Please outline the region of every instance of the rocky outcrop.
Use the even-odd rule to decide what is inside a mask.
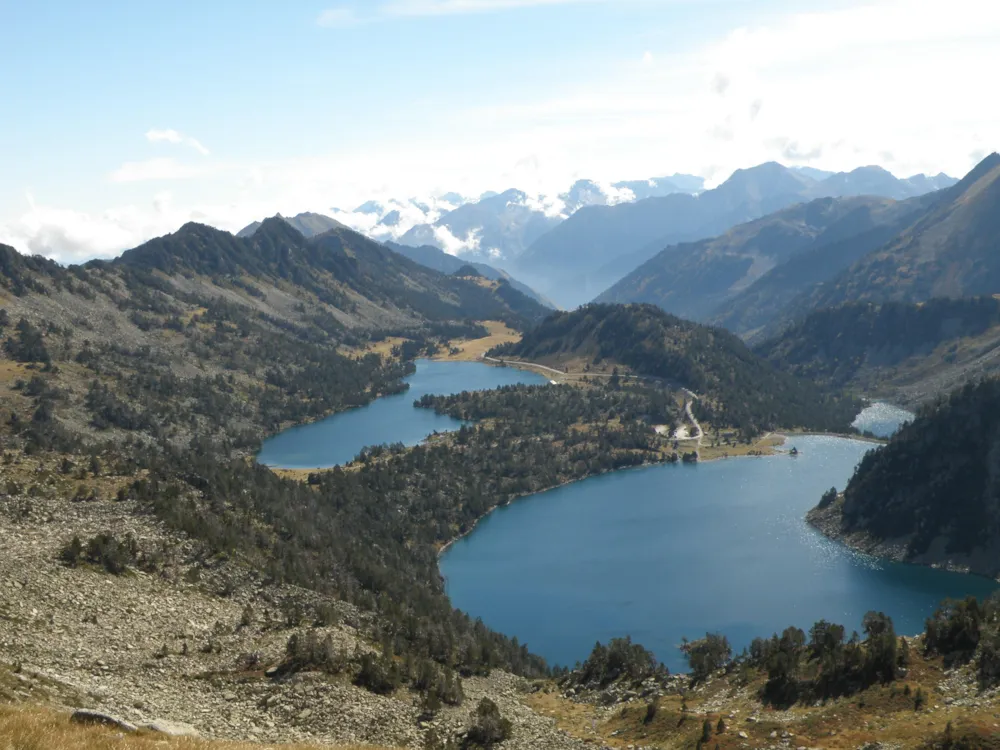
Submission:
[[[160,719],[157,719],[152,722],[140,725],[140,729],[160,734],[177,737],[200,737],[199,733],[193,726],[184,723]]]
[[[122,730],[128,732],[133,732],[137,731],[137,727],[133,724],[123,719],[104,712],[87,709],[79,709],[74,711],[70,718],[70,722],[81,724],[94,724],[106,726]]]

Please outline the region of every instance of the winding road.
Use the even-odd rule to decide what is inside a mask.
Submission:
[[[704,432],[700,424],[693,415],[691,404],[700,397],[689,389],[681,388],[687,397],[685,401],[685,412],[688,419],[695,429],[697,434],[682,438],[671,438],[679,441],[697,441],[697,446],[701,448]],[[530,367],[565,377],[570,374],[542,364],[520,360],[504,360],[487,356],[483,354],[480,358],[484,361],[502,365]],[[630,373],[620,377],[629,377],[660,382],[667,382],[661,377],[636,375]],[[582,377],[613,377],[613,374],[588,372],[578,374]]]

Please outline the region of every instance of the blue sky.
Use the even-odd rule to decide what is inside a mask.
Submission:
[[[0,139],[4,155],[0,179],[0,241],[66,261],[111,255],[193,218],[233,229],[260,215],[353,206],[370,197],[404,197],[516,187],[535,192],[554,192],[580,176],[603,180],[643,178],[685,170],[718,182],[736,168],[770,159],[840,169],[878,162],[900,175],[921,171],[962,173],[999,141],[1000,107],[983,87],[1000,64],[1000,5],[990,0],[809,0],[370,0],[366,2],[73,2],[0,0],[0,26],[8,31],[0,51]]]

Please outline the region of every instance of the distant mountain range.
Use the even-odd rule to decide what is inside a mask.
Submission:
[[[953,186],[957,181],[945,175],[898,178],[880,167],[869,166],[838,174],[804,167],[788,168],[773,162],[737,171],[717,187],[706,191],[700,178],[686,175],[604,184],[581,179],[551,200],[513,189],[468,200],[454,192],[426,201],[369,201],[346,213],[298,215],[284,220],[308,237],[345,224],[373,238],[392,243],[397,253],[404,247],[425,249],[407,255],[435,269],[454,268],[455,264],[426,250],[433,247],[461,261],[490,266],[483,274],[496,279],[501,272],[518,279],[529,296],[570,308],[596,297],[601,302],[650,302],[679,315],[721,324],[754,339],[775,332],[769,325],[799,296],[830,279],[889,240],[927,207],[925,195]],[[238,233],[245,236],[256,228],[257,222]]]
[[[607,186],[586,179],[575,182],[567,191],[552,198],[545,196],[532,196],[520,190],[511,189],[499,194],[487,192],[477,202],[469,202],[441,215],[434,221],[415,225],[398,238],[400,244],[436,246],[449,252],[514,270],[516,259],[540,237],[583,208],[612,205],[676,193],[701,191],[703,179],[689,175],[677,174],[669,178],[618,182]]]
[[[524,192],[512,189],[473,203],[467,203],[444,215],[433,224],[424,224],[413,227],[399,238],[399,243],[405,245],[431,245],[474,260],[495,261],[513,257],[561,221],[559,215],[547,215]]]
[[[669,246],[598,297],[601,302],[651,302],[674,314],[694,320],[711,320],[744,335],[767,323],[797,295],[818,279],[827,278],[889,239],[916,210],[919,206],[876,197],[824,198],[794,205],[732,229],[714,238]]]
[[[818,287],[797,305],[796,311],[828,307],[847,301],[898,301],[919,302],[935,297],[965,297],[1000,293],[1000,155],[994,153],[982,161],[959,183],[935,194],[934,199],[909,225],[883,246],[863,257],[838,277]]]
[[[794,206],[738,227],[710,240],[669,246],[598,297],[599,301],[638,301],[654,303],[675,314],[722,325],[752,341],[765,340],[814,310],[853,301],[921,301],[936,297],[957,297],[993,294],[1000,288],[1000,262],[992,252],[1000,223],[1000,157],[993,155],[985,160],[960,182],[941,176],[897,180],[882,169],[866,168],[825,178],[819,185],[839,194],[861,187],[881,189],[903,199],[862,197],[832,197]],[[927,187],[946,185],[934,192],[907,198]]]
[[[869,195],[892,198],[911,196],[938,185],[954,184],[954,179],[943,176],[928,178],[921,175],[902,180],[877,167],[864,167],[849,173],[836,173],[819,179],[824,173],[790,169],[773,162],[738,171],[716,188],[694,195],[676,194],[613,206],[585,207],[535,242],[515,262],[511,270],[528,283],[563,306],[573,306],[597,295],[601,301],[661,301],[631,297],[628,289],[646,288],[641,278],[632,278],[623,287],[601,292],[665,248],[722,234],[735,226],[796,204],[818,198]]]

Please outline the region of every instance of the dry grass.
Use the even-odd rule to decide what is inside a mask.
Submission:
[[[39,707],[22,707],[0,706],[0,750],[269,750],[316,750],[323,748],[342,750],[362,750],[362,746],[326,745],[282,745],[198,740],[187,738],[169,738],[159,734],[142,732],[131,734],[99,726],[84,726],[71,723],[67,713]],[[364,746],[364,750],[375,750],[370,746]]]
[[[706,461],[743,456],[770,456],[778,452],[777,448],[783,445],[785,441],[785,436],[777,433],[769,433],[748,443],[738,443],[735,431],[722,430],[717,440],[713,431],[707,429],[698,452],[701,461]],[[679,450],[691,450],[696,441],[679,441]]]
[[[482,325],[489,331],[489,336],[477,339],[465,340],[452,340],[445,346],[459,350],[456,354],[446,353],[433,358],[437,360],[450,361],[475,361],[479,359],[490,349],[501,344],[520,341],[521,334],[507,327],[502,321],[483,321]]]
[[[308,476],[323,470],[318,468],[296,469],[277,468],[271,467],[272,472],[282,478],[297,481],[304,482],[308,481]]]
[[[339,352],[347,356],[360,358],[368,354],[374,353],[387,358],[392,356],[392,349],[409,340],[403,337],[389,337],[381,341],[368,344],[363,347],[341,347]]]
[[[941,736],[951,722],[955,736],[966,735],[978,740],[968,747],[988,748],[1000,743],[1000,706],[995,695],[974,706],[948,705],[939,686],[947,674],[940,658],[924,658],[914,644],[907,679],[888,686],[877,685],[853,696],[830,700],[820,705],[798,705],[784,712],[762,706],[755,698],[766,676],[758,674],[753,683],[738,692],[726,677],[714,681],[696,693],[688,693],[686,712],[679,696],[664,696],[652,721],[647,721],[646,702],[640,700],[607,710],[566,700],[557,691],[533,693],[522,700],[536,712],[554,719],[559,727],[574,737],[618,748],[643,745],[664,748],[691,748],[700,736],[703,722],[707,717],[712,729],[708,748],[717,746],[722,750],[777,745],[787,731],[787,746],[821,747],[830,750],[849,750],[877,743],[899,748],[922,748],[930,738]],[[919,686],[926,693],[925,708],[915,711],[914,696]],[[716,730],[720,716],[726,725],[721,733]]]

